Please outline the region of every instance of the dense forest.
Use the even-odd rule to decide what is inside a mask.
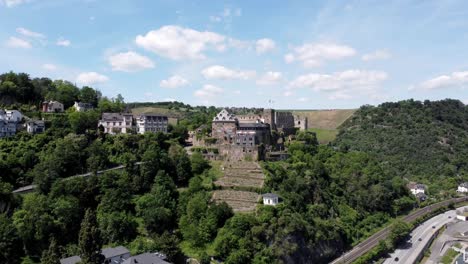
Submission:
[[[235,214],[226,203],[213,203],[211,198],[216,176],[215,164],[208,162],[198,152],[189,157],[184,148],[188,130],[210,121],[213,114],[210,108],[190,107],[193,111],[165,134],[160,133],[107,135],[97,130],[97,120],[103,111],[124,111],[126,106],[122,98],[108,99],[90,87],[79,88],[66,81],[52,81],[45,78],[31,79],[25,74],[6,73],[0,76],[0,101],[4,107],[23,109],[31,116],[41,116],[37,107],[43,99],[56,99],[72,94],[70,101],[83,100],[83,90],[94,90],[90,100],[97,108],[92,111],[79,113],[69,110],[62,114],[43,115],[47,122],[47,130],[44,134],[30,135],[22,132],[12,137],[0,139],[0,258],[8,263],[57,263],[60,258],[75,255],[81,255],[84,263],[99,263],[99,257],[95,255],[96,250],[105,246],[125,245],[133,254],[151,251],[160,251],[168,255],[170,262],[184,263],[186,257],[195,257],[202,263],[209,263],[211,258],[228,263],[327,263],[355,244],[395,218],[417,206],[415,198],[407,191],[405,177],[423,175],[426,168],[404,173],[390,168],[385,156],[393,164],[398,159],[370,147],[381,133],[372,134],[371,128],[401,124],[392,118],[402,111],[403,127],[409,129],[416,126],[420,130],[447,124],[442,130],[449,133],[444,143],[453,147],[452,155],[446,155],[451,165],[457,164],[455,173],[463,173],[465,166],[454,162],[461,152],[453,141],[455,136],[466,139],[466,134],[461,134],[462,125],[466,126],[466,108],[461,104],[450,101],[433,103],[450,106],[450,110],[438,112],[436,106],[428,110],[416,110],[421,103],[404,102],[394,106],[394,114],[383,108],[363,107],[353,119],[345,123],[335,146],[319,145],[314,132],[300,131],[288,146],[289,159],[277,162],[261,162],[267,177],[264,187],[258,193],[273,192],[280,195],[281,203],[275,207],[259,205],[255,213]],[[39,185],[37,191],[23,195],[13,195],[11,190],[31,183]],[[117,165],[125,165],[124,169],[97,175],[98,170],[112,167]],[[183,104],[165,104],[164,107],[190,108]],[[91,171],[90,177],[67,177]],[[429,112],[433,114],[438,121],[426,117]],[[451,110],[458,115],[448,118]],[[409,124],[411,119],[418,124]]]
[[[442,194],[449,195],[455,191],[458,184],[468,180],[468,106],[457,100],[448,99],[440,101],[418,101],[410,100],[393,103],[385,103],[376,107],[370,106],[363,106],[355,114],[342,125],[334,145],[341,150],[349,152],[356,151],[366,152],[377,159],[382,167],[390,174],[411,180],[419,181],[430,186],[429,193],[436,195]]]

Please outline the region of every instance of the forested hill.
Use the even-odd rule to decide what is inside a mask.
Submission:
[[[446,99],[441,101],[419,101],[409,100],[392,103],[385,103],[376,107],[370,106],[363,106],[349,119],[341,126],[335,144],[339,149],[347,151],[364,151],[376,157],[387,171],[394,175],[422,181],[437,189],[448,189],[455,188],[456,184],[468,179],[468,106],[457,100]]]

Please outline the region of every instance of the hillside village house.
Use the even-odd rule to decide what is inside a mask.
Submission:
[[[166,256],[163,254],[157,252],[153,253],[145,253],[134,256],[131,255],[128,249],[122,246],[118,246],[114,248],[106,248],[102,249],[101,253],[105,258],[103,264],[169,264],[169,262],[166,262]],[[66,258],[60,260],[60,264],[76,264],[82,261],[81,260],[80,256],[74,256]]]
[[[22,115],[19,111],[15,110],[4,110],[0,109],[0,138],[12,136],[16,134],[17,128],[23,117]]]
[[[133,127],[133,118],[132,114],[109,113],[103,113],[102,118],[99,122],[98,126],[103,128],[105,133],[113,134],[124,133],[129,133],[132,131]]]
[[[23,116],[20,111],[14,110],[4,110],[4,118],[6,121],[19,123],[20,122],[22,121]]]
[[[64,105],[61,103],[57,101],[44,101],[42,104],[42,112],[49,113],[63,112],[64,110]]]
[[[271,193],[267,193],[262,195],[263,199],[263,204],[265,205],[276,206],[279,202],[279,196],[275,194]]]
[[[140,134],[144,134],[146,132],[158,132],[167,133],[168,129],[168,117],[164,116],[149,114],[142,114],[135,117],[129,113],[124,114],[116,113],[103,113],[102,118],[99,122],[98,126],[103,128],[105,133],[113,134],[124,133],[130,133],[132,130]]]
[[[104,255],[105,259],[104,263],[107,264],[120,264],[131,257],[130,253],[128,249],[122,246],[117,246],[119,247],[111,248],[106,248],[102,249],[101,254]],[[60,260],[60,264],[75,264],[81,262],[81,260],[80,256],[74,256],[66,258]]]
[[[150,114],[141,114],[136,117],[136,129],[137,133],[142,134],[146,132],[155,132],[153,133],[160,132],[167,133],[168,127],[168,118],[167,116],[163,116]]]
[[[408,188],[413,195],[417,195],[419,193],[425,194],[425,192],[426,186],[424,184],[420,184],[412,182],[407,185],[408,187]]]
[[[43,133],[45,130],[45,122],[41,120],[29,120],[31,121],[27,121],[25,125],[26,125],[26,129],[28,133],[32,134]]]
[[[457,191],[457,192],[462,193],[467,193],[468,191],[468,182],[463,182],[465,183],[462,183],[458,186]]]
[[[82,112],[90,110],[94,109],[93,108],[92,104],[89,103],[75,102],[73,106],[77,112]]]

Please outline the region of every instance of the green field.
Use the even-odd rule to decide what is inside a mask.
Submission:
[[[320,144],[326,144],[334,140],[335,139],[338,132],[338,130],[334,129],[328,130],[330,129],[311,128],[312,129],[308,129],[308,130],[316,133],[317,137],[318,140]]]

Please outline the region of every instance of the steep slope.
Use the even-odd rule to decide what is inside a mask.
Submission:
[[[422,102],[410,100],[393,103],[384,103],[377,107],[363,106],[349,119],[341,126],[335,144],[339,149],[349,151],[363,151],[371,154],[381,161],[381,166],[394,175],[422,181],[441,189],[452,189],[456,183],[468,179],[468,107],[459,101],[447,99],[440,101],[426,101]],[[452,180],[444,181],[448,178]]]

